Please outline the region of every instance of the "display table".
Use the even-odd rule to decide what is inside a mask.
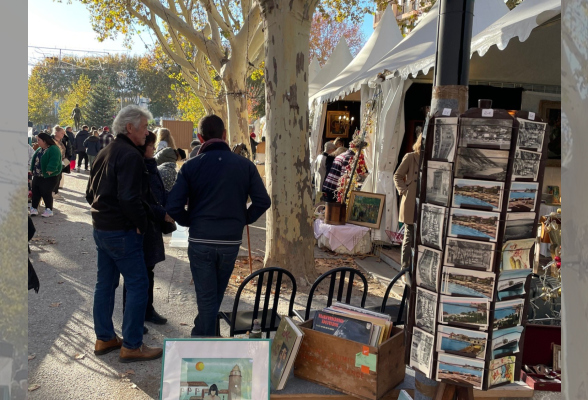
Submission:
[[[317,239],[319,248],[326,248],[339,254],[348,254],[352,255],[363,254],[367,254],[371,252],[371,240],[370,229],[365,227],[350,224],[340,225],[332,225],[326,224],[323,220],[317,219],[313,223],[315,239]]]

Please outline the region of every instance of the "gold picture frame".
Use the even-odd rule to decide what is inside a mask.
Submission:
[[[347,223],[353,224],[370,228],[379,229],[381,222],[384,205],[386,196],[383,194],[372,193],[356,191],[352,191],[350,197],[347,218]]]
[[[326,138],[348,138],[348,133],[350,121],[350,111],[327,111]],[[341,123],[344,119],[347,123],[343,125]]]

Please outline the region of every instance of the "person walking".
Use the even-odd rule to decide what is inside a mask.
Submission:
[[[66,130],[66,135],[68,139],[69,147],[70,145],[71,149],[68,154],[68,158],[70,162],[70,171],[74,171],[75,169],[76,159],[75,136],[74,134],[71,126],[68,126],[64,129]]]
[[[88,156],[85,150],[84,143],[86,139],[90,136],[88,125],[84,125],[81,131],[78,132],[75,138],[75,143],[76,143],[75,147],[78,158],[77,159],[77,172],[79,172],[81,167],[82,161],[83,160],[85,164],[85,170],[88,171]]]
[[[190,159],[196,156],[201,146],[201,144],[199,140],[195,139],[190,143],[191,150],[188,157]]]
[[[238,254],[245,225],[254,223],[272,204],[255,165],[247,159],[232,152],[226,141],[227,133],[222,119],[215,115],[210,115],[200,119],[198,132],[202,135],[204,142],[198,155],[184,163],[177,176],[177,180],[168,197],[166,209],[169,215],[180,225],[189,227],[189,242],[188,253],[195,290],[198,310],[191,333],[191,337],[203,337],[216,336],[216,318]],[[247,208],[248,196],[252,204]]]
[[[51,136],[43,132],[38,135],[39,148],[35,152],[32,158],[30,169],[33,176],[32,185],[32,197],[30,215],[34,216],[38,215],[38,207],[42,197],[45,207],[42,217],[53,217],[53,190],[55,186],[62,168],[62,154],[60,149]]]
[[[67,157],[67,147],[64,141],[66,137],[64,129],[60,125],[56,125],[53,129],[52,137],[57,145],[60,149],[62,156],[62,170],[59,174],[56,184],[53,190],[54,198],[60,197],[58,193],[60,187],[63,187],[63,173],[66,167],[69,167],[69,161]]]
[[[139,146],[143,146],[148,133],[148,120],[153,118],[151,112],[136,105],[130,105],[120,110],[113,123],[113,132],[117,134],[115,140],[103,150],[99,152],[94,162],[86,192],[86,200],[90,204],[93,224],[93,234],[98,254],[97,261],[97,281],[94,292],[93,316],[96,338],[94,354],[101,355],[120,349],[119,361],[124,363],[157,359],[162,356],[162,348],[153,348],[143,344],[143,327],[148,299],[149,282],[144,258],[143,239],[149,223],[148,218],[152,212],[147,201],[149,190],[148,175]],[[122,273],[127,291],[122,327],[123,340],[116,335],[112,319],[116,290]]]
[[[176,145],[173,137],[170,131],[166,128],[159,128],[157,131],[156,154],[162,150],[168,147],[175,149]]]
[[[401,251],[401,268],[411,268],[411,247],[414,240],[414,215],[416,203],[417,184],[419,169],[422,140],[422,135],[419,135],[413,147],[413,152],[407,153],[403,158],[394,175],[394,183],[399,195],[401,196],[401,200],[399,214],[399,222],[405,223],[405,231]]]
[[[149,284],[148,289],[148,299],[145,314],[145,321],[160,325],[166,324],[167,319],[163,317],[154,309],[153,302],[154,278],[154,269],[156,264],[165,260],[165,250],[164,246],[161,226],[166,222],[174,223],[173,219],[168,215],[165,209],[167,195],[162,178],[159,174],[156,162],[154,158],[156,135],[150,131],[144,145],[139,148],[144,151],[145,165],[149,174],[149,187],[151,195],[147,200],[155,218],[154,223],[148,225],[143,241],[144,257]],[[123,284],[123,312],[124,314],[127,293],[126,284]],[[144,332],[148,329],[144,328]]]
[[[254,125],[249,125],[250,135],[250,145],[253,159],[256,159],[256,151],[258,143],[256,140],[256,135],[254,131]]]
[[[92,136],[90,136],[84,141],[83,145],[85,149],[88,156],[91,171],[95,159],[98,153],[101,149],[101,145],[98,133],[95,129],[92,133]]]
[[[110,131],[109,127],[105,126],[102,132],[99,136],[100,144],[100,149],[102,149],[112,142],[114,139],[114,137]]]

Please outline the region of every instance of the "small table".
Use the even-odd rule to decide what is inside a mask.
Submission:
[[[316,219],[313,224],[315,237],[318,241],[318,246],[327,248],[339,254],[348,254],[352,255],[359,254],[367,254],[371,252],[371,238],[370,229],[365,227],[350,224],[340,225],[334,225],[326,224],[322,219]]]

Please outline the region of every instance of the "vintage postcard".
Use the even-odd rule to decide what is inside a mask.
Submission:
[[[515,379],[515,370],[516,356],[507,356],[490,361],[488,375],[488,386],[489,388],[496,385],[504,383],[513,383]]]
[[[449,231],[449,236],[458,237],[469,237],[473,238],[486,239],[495,243],[498,235],[498,229],[500,217],[499,213],[471,210],[460,209],[452,208],[450,212],[450,217],[449,222],[450,226]]]
[[[543,147],[543,143],[547,124],[542,122],[538,122],[517,118],[519,125],[517,144],[517,148],[532,149],[536,151],[541,151]]]
[[[494,317],[494,330],[510,328],[521,324],[525,299],[518,299],[514,300],[497,302],[495,306]]]
[[[515,270],[508,270],[500,272],[497,284],[497,296],[499,301],[507,298],[524,295],[526,293],[525,288],[525,284],[528,276],[532,273],[532,269],[519,269]]]
[[[500,211],[501,209],[504,190],[504,182],[487,181],[460,179],[456,179],[454,183],[453,197],[452,206],[464,208],[481,208],[493,211]]]
[[[445,264],[451,266],[482,269],[487,271],[491,271],[493,267],[495,248],[495,244],[490,242],[483,242],[471,240],[452,238],[447,238],[445,252]]]
[[[428,161],[427,168],[426,200],[426,202],[444,206],[448,206],[451,191],[452,171],[451,163],[435,161]]]
[[[469,325],[483,330],[487,329],[489,322],[489,307],[490,303],[488,299],[478,298],[454,297],[441,295],[439,310],[439,322],[445,324]]]
[[[539,169],[542,153],[517,149],[515,155],[513,166],[513,179],[531,179],[535,181],[537,180]]]
[[[529,183],[523,182],[512,182],[509,193],[508,211],[534,211],[538,193],[538,182],[533,182]]]
[[[509,151],[503,150],[498,150],[471,148],[459,148],[457,153],[455,171],[455,178],[469,178],[490,180],[505,181],[508,165]]]
[[[474,297],[480,297],[487,298],[491,300],[493,299],[495,279],[495,274],[491,272],[484,272],[459,268],[449,267],[445,266],[443,269],[441,284],[441,293],[449,295],[454,295]]]
[[[457,130],[458,118],[435,118],[435,128],[433,138],[433,146],[432,159],[450,161],[448,162],[453,162],[455,154],[455,150],[457,143]]]
[[[515,240],[531,238],[533,237],[533,231],[535,227],[535,218],[536,214],[533,212],[516,212],[514,213],[507,213],[503,241]]]
[[[492,360],[510,354],[514,354],[519,352],[519,341],[524,328],[523,326],[518,326],[496,331],[494,331],[492,339]]]
[[[441,270],[442,255],[441,251],[418,245],[418,259],[416,271],[416,280],[417,286],[423,287],[436,292],[438,291],[439,279],[440,270]]]
[[[460,147],[480,147],[504,149],[510,149],[512,135],[513,121],[509,119],[468,118],[462,118],[460,122],[461,135],[460,138]]]
[[[431,334],[435,334],[435,328],[437,308],[437,302],[438,296],[436,293],[417,287],[415,311],[415,324]]]
[[[513,240],[505,242],[502,249],[502,260],[500,268],[501,271],[509,270],[532,269],[531,250],[534,249],[537,239],[531,238],[529,239]]]
[[[416,327],[414,327],[413,331],[410,354],[410,366],[419,370],[429,378],[431,378],[431,374],[433,355],[433,350],[434,336]]]
[[[443,380],[460,384],[470,385],[477,389],[481,390],[483,381],[484,369],[484,361],[445,354],[439,354],[437,365],[437,369],[436,380],[439,381]]]
[[[421,225],[420,227],[421,243],[427,246],[441,250],[442,247],[447,209],[443,207],[425,203],[422,208],[421,213]]]
[[[469,330],[448,326],[441,325],[438,327],[437,340],[437,351],[440,352],[454,353],[465,357],[469,357],[481,359],[485,359],[488,333],[473,330]]]

